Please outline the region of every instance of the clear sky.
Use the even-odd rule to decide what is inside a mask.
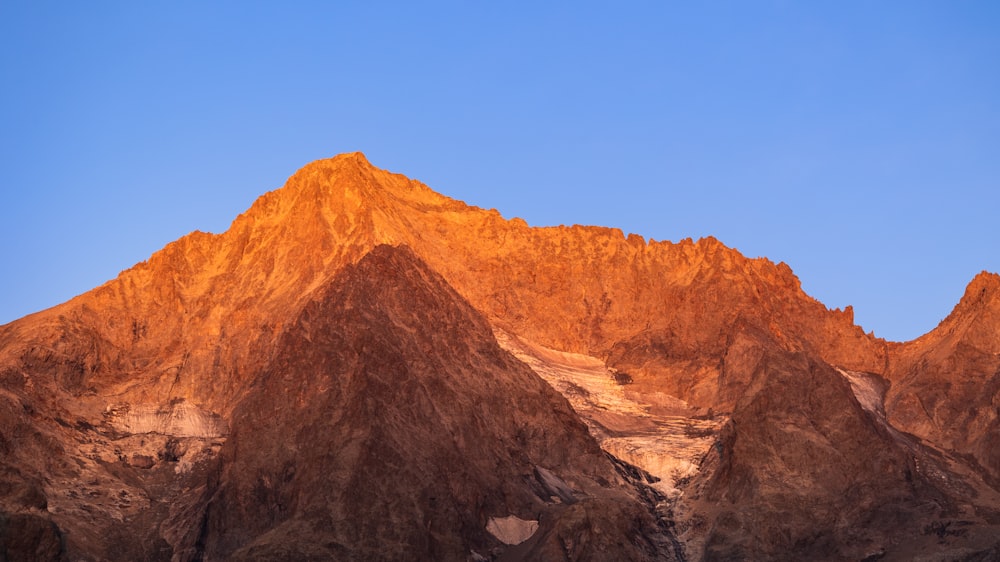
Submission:
[[[596,223],[664,241],[712,235],[745,254],[789,263],[808,292],[832,308],[853,305],[859,325],[887,339],[908,340],[932,329],[955,306],[969,280],[982,269],[1000,272],[1000,1],[469,2],[55,2],[2,0],[0,12],[0,324],[59,303],[106,281],[192,229],[221,233],[237,214],[311,160],[360,149],[375,165],[413,177],[446,195],[539,225]]]

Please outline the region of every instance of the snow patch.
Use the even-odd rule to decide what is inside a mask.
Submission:
[[[638,467],[660,480],[652,485],[669,498],[677,498],[681,481],[696,474],[700,462],[715,441],[719,429],[726,421],[724,417],[709,419],[652,413],[651,405],[638,401],[635,397],[656,400],[659,405],[670,404],[675,411],[692,410],[683,400],[660,393],[641,395],[625,391],[628,385],[615,380],[618,373],[608,368],[600,359],[586,355],[557,351],[522,339],[497,329],[495,336],[502,347],[524,362],[567,399],[603,449],[617,458]],[[558,488],[545,477],[549,472],[539,468],[536,473],[542,485]],[[552,494],[557,498],[567,494]]]
[[[567,398],[575,410],[582,415],[586,410],[610,412],[634,418],[649,418],[648,407],[631,400],[626,396],[624,387],[615,380],[613,372],[607,368],[604,362],[597,358],[585,355],[558,351],[524,341],[504,332],[497,331],[495,335],[501,346],[530,367],[540,376]]]
[[[524,520],[512,515],[501,518],[491,517],[486,526],[486,530],[501,542],[508,545],[517,545],[529,539],[538,529],[538,520]]]
[[[670,435],[658,435],[607,438],[600,444],[604,449],[616,457],[642,469],[658,479],[652,486],[668,497],[675,497],[681,494],[678,488],[680,482],[695,475],[699,467],[698,462],[714,441],[714,438],[693,439],[690,443],[679,442]]]
[[[107,406],[104,415],[111,426],[122,433],[133,434],[152,433],[180,437],[194,437],[211,438],[225,436],[228,432],[228,427],[219,415],[202,409],[185,401],[178,401],[165,406],[120,404]]]
[[[847,379],[856,398],[863,409],[881,418],[885,418],[884,404],[883,399],[886,389],[886,382],[876,375],[862,372],[852,371],[837,368],[838,372]]]

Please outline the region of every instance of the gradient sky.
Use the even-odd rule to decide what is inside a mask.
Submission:
[[[377,166],[417,178],[441,193],[536,225],[585,224],[612,226],[661,241],[714,236],[748,256],[788,262],[808,293],[832,308],[854,305],[857,323],[881,337],[905,341],[928,331],[949,313],[976,272],[1000,269],[1000,3],[991,1],[527,2],[358,2],[352,7],[329,2],[53,2],[2,0],[0,9],[0,324],[59,303],[103,283],[192,229],[220,232],[260,194],[273,190],[308,161],[360,149]]]

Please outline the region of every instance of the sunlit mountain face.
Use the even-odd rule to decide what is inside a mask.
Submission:
[[[377,168],[356,152],[309,164],[242,214],[222,234],[190,233],[98,288],[0,328],[0,560],[1000,560],[1000,276],[985,272],[973,279],[955,310],[933,331],[909,343],[883,342],[854,324],[852,310],[831,310],[804,293],[789,266],[743,256],[714,239],[657,242],[602,227],[537,227],[442,196],[421,183]]]

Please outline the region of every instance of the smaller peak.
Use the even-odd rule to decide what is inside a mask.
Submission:
[[[992,291],[1000,289],[1000,274],[995,273],[983,270],[973,278],[973,280],[968,284],[967,292],[973,292]]]
[[[356,152],[343,153],[335,156],[331,159],[336,162],[350,162],[360,164],[367,166],[371,166],[371,164],[363,152],[355,151]]]
[[[996,296],[1000,295],[1000,275],[993,273],[984,270],[975,276],[967,286],[966,290],[957,308],[967,308],[973,306],[978,303],[982,303],[992,301]]]
[[[944,326],[950,326],[964,318],[970,318],[977,315],[985,310],[991,310],[995,313],[1000,313],[1000,275],[986,271],[982,271],[973,278],[967,286],[964,294],[959,302],[948,316],[939,325],[935,330],[939,330]]]
[[[298,172],[311,172],[321,170],[330,170],[340,168],[372,169],[374,167],[362,152],[350,152],[336,155],[332,157],[315,160],[302,167]]]

